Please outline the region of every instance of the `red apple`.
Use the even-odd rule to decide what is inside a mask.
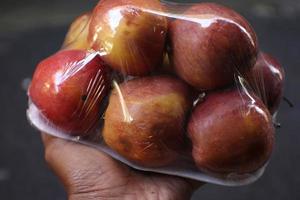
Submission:
[[[157,15],[152,13],[148,10],[162,11],[163,9],[158,0],[113,0],[115,1],[105,0],[99,2],[99,3],[94,10],[91,20],[89,35],[89,42],[91,43],[94,50],[99,51],[104,55],[103,60],[113,68],[126,75],[131,75],[136,76],[149,74],[152,70],[160,65],[162,61],[165,42],[165,38],[167,30],[167,22],[166,17]]]
[[[80,50],[65,50],[57,53],[39,63],[33,77],[32,82],[29,88],[29,95],[32,101],[40,110],[43,115],[55,126],[69,134],[78,136],[87,135],[97,124],[101,117],[100,109],[103,98],[107,95],[110,85],[109,71],[103,63],[101,59],[97,54]]]
[[[250,173],[256,171],[266,163],[270,157],[273,148],[274,138],[274,130],[271,117],[267,109],[259,98],[254,95],[252,96],[236,89],[231,90],[221,91],[212,93],[207,96],[204,102],[200,103],[194,110],[188,126],[188,134],[193,144],[193,157],[198,168],[204,171],[222,174],[238,173],[236,174]]]
[[[171,50],[171,61],[178,75],[187,82],[199,90],[210,90],[224,87],[233,83],[235,74],[243,74],[251,69],[255,65],[258,49],[256,34],[248,22],[244,18],[234,11],[228,8],[212,3],[199,3],[192,6],[178,19],[170,23],[169,30],[169,34]]]
[[[105,114],[103,137],[107,145],[129,160],[143,166],[150,167],[158,167],[168,165],[180,156],[185,146],[185,120],[192,106],[192,101],[189,88],[184,82],[167,76],[156,76],[150,77],[135,79],[117,86],[113,91],[110,98],[108,107]]]
[[[87,12],[76,18],[71,25],[66,35],[64,43],[62,47],[64,49],[90,49],[90,46],[87,39],[88,35],[89,28],[89,24],[91,13],[89,12]]]
[[[275,113],[279,107],[280,102],[283,96],[283,89],[285,76],[284,69],[276,59],[270,55],[265,53],[260,53],[257,62],[255,66],[251,71],[249,76],[247,76],[248,82],[249,80],[250,85],[256,94],[263,100],[265,104],[268,108],[272,115]]]

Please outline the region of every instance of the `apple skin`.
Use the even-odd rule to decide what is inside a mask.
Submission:
[[[179,77],[199,90],[204,91],[222,88],[233,83],[235,73],[243,74],[251,69],[254,65],[256,61],[258,51],[257,38],[255,33],[251,26],[244,18],[234,11],[228,8],[212,3],[199,3],[189,8],[184,14],[186,19],[178,19],[170,23],[169,28],[169,39],[171,50],[170,55],[172,63]]]
[[[196,107],[188,124],[188,134],[193,144],[193,149],[192,153],[196,164],[199,169],[208,172],[220,174],[227,174],[234,173],[241,174],[254,172],[263,166],[267,162],[271,155],[274,142],[274,131],[271,116],[262,101],[254,95],[250,97],[245,93],[237,89],[214,92],[208,95],[205,101]]]
[[[28,93],[31,100],[40,110],[43,115],[55,126],[62,130],[66,133],[71,135],[82,136],[88,135],[96,126],[102,115],[100,111],[102,101],[109,91],[110,85],[109,71],[98,55],[86,51],[78,50],[62,50],[39,63],[34,74]]]
[[[88,39],[89,25],[91,14],[91,12],[87,12],[76,18],[71,24],[67,34],[66,33],[65,39],[63,44],[62,49],[66,50],[67,49],[76,49],[87,50],[91,48],[89,43],[88,42],[87,37]]]
[[[271,114],[274,114],[278,109],[281,101],[283,97],[283,90],[284,86],[285,74],[284,70],[280,63],[272,56],[266,53],[260,52],[257,62],[247,78],[253,91],[260,97],[268,108]]]
[[[166,35],[168,26],[166,17],[152,14],[143,10],[144,9],[151,9],[157,11],[164,10],[158,0],[113,0],[102,0],[95,8],[91,20],[89,35],[88,39],[94,50],[102,52],[106,56],[103,56],[104,61],[114,69],[126,75],[139,76],[146,75],[156,68],[159,67],[162,62]]]
[[[124,157],[133,162],[142,166],[149,167],[156,167],[165,166],[171,163],[180,156],[181,152],[186,148],[185,127],[188,114],[192,107],[192,101],[189,86],[182,81],[168,76],[155,76],[135,79],[120,85],[120,93],[116,88],[112,92],[105,115],[103,134],[103,138],[107,145]]]

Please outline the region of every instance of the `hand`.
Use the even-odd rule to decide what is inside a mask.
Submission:
[[[104,153],[92,148],[79,144],[52,137],[46,134],[42,134],[43,141],[45,146],[45,158],[47,162],[63,184],[68,195],[69,200],[115,199],[142,200],[140,199],[155,200],[159,199],[166,200],[179,200],[190,199],[193,192],[199,184],[193,182],[182,178],[170,176],[136,171],[113,159]]]

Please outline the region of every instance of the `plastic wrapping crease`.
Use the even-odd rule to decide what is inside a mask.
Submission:
[[[101,0],[93,10],[78,17],[71,25],[61,50],[39,63],[28,91],[29,101],[27,116],[31,124],[39,130],[54,136],[91,146],[136,169],[178,176],[226,186],[239,186],[249,184],[257,180],[263,173],[270,157],[274,141],[274,129],[271,115],[274,121],[282,95],[284,72],[279,63],[269,55],[259,51],[256,35],[250,24],[233,10],[216,4],[208,3],[185,4],[163,3],[156,0]]]

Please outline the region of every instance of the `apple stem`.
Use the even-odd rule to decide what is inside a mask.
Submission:
[[[274,127],[277,129],[281,128],[281,123],[275,122],[273,122]]]
[[[283,99],[292,109],[294,106],[294,105],[288,98],[284,96]]]

